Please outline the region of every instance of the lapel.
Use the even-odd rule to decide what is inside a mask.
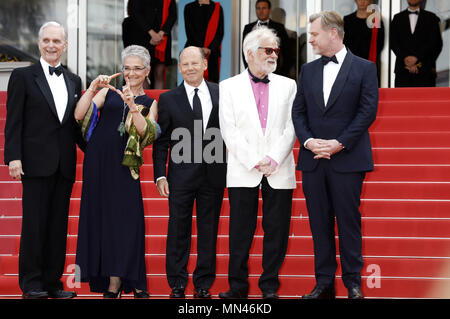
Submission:
[[[280,90],[283,90],[283,88],[278,86],[277,84],[276,77],[272,75],[274,74],[269,74],[268,78],[269,78],[270,82],[269,83],[269,93],[268,110],[266,126],[265,135],[268,136],[269,134],[271,129],[276,121],[276,117],[279,112],[277,111],[278,109],[278,94]]]
[[[192,122],[194,118],[193,115],[193,111],[191,106],[190,106],[188,97],[184,85],[184,81],[182,81],[180,85],[175,89],[176,91],[176,96],[177,104],[175,107],[177,108],[176,113],[183,117],[185,117],[190,122]]]
[[[53,97],[51,91],[40,62],[39,62],[35,64],[35,65],[34,73],[35,81],[43,94],[48,103],[49,107],[54,115],[55,115],[58,120],[58,116],[56,108]]]
[[[421,9],[419,13],[418,18],[415,29],[413,35],[415,34],[419,34],[417,33],[420,32],[420,27],[421,29],[423,22],[424,24],[424,18],[423,9]],[[409,13],[408,15],[408,23],[409,21]]]
[[[63,69],[63,74],[68,94],[68,100],[64,116],[62,122],[63,125],[68,119],[70,115],[71,114],[72,114],[74,110],[73,110],[75,103],[75,90],[73,82],[71,80],[68,75],[68,71],[64,68]]]
[[[314,85],[313,90],[314,94],[313,94],[317,104],[322,111],[325,111],[324,97],[323,92],[323,69],[324,67],[320,59],[318,59],[314,62],[315,64],[313,69],[311,83]]]
[[[258,129],[256,131],[258,135],[262,137],[264,135],[262,130],[256,103],[252,87],[250,80],[248,71],[246,70],[240,74],[240,78],[239,85],[237,88],[241,92],[240,94],[236,92],[238,95],[242,95],[243,100],[239,105],[244,108],[244,111],[248,114],[248,118],[252,121],[253,125]],[[269,93],[270,96],[270,90]]]
[[[219,94],[218,89],[212,86],[209,82],[205,80],[205,82],[209,90],[212,103],[212,108],[208,121],[206,128],[208,128],[214,125],[214,123],[218,123],[218,114]]]
[[[352,61],[353,59],[353,55],[349,49],[347,47],[347,53],[345,58],[341,67],[334,83],[332,87],[325,111],[326,112],[332,107],[341,93],[346,83],[347,78],[350,70]]]

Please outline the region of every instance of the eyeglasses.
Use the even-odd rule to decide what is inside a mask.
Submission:
[[[134,71],[136,73],[138,73],[143,71],[147,68],[143,67],[137,67],[133,68],[127,67],[123,67],[123,69],[122,69],[124,73],[131,73],[129,72]]]
[[[278,56],[280,54],[281,50],[280,48],[261,47],[257,48],[260,49],[261,49],[265,50],[265,54],[268,55],[272,55],[270,54],[274,53]]]

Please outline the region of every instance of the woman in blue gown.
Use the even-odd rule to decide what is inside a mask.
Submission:
[[[157,110],[157,102],[145,95],[143,84],[150,70],[150,57],[146,48],[135,45],[126,48],[122,53],[123,74],[127,85],[120,91],[109,84],[112,79],[120,75],[120,73],[110,76],[100,75],[93,82],[77,104],[75,115],[80,124],[87,143],[83,167],[83,179],[77,247],[76,263],[79,267],[81,282],[89,282],[91,291],[103,293],[105,298],[120,298],[122,291],[128,292],[133,291],[135,298],[148,298],[145,259],[145,227],[143,201],[139,176],[139,166],[143,164],[142,156],[143,148],[152,143],[156,137],[158,127],[155,121]]]

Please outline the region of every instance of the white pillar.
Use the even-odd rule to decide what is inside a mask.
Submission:
[[[306,4],[307,22],[307,43],[309,43],[310,36],[308,30],[309,32],[309,18],[312,14],[320,12],[322,9],[322,1],[312,0],[307,0]],[[311,45],[307,44],[307,62],[310,62],[316,59],[317,59],[317,55],[315,54],[314,53]]]

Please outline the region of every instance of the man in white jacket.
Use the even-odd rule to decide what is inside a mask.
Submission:
[[[257,220],[259,196],[260,188],[263,201],[263,227],[264,233],[262,266],[263,272],[259,280],[259,287],[263,294],[263,298],[278,298],[277,292],[279,287],[278,272],[284,260],[288,243],[293,192],[296,187],[294,155],[292,151],[296,137],[291,117],[291,110],[296,91],[296,83],[291,79],[274,74],[279,53],[279,40],[273,30],[263,27],[248,33],[243,44],[244,55],[249,67],[242,73],[220,83],[219,116],[221,132],[228,150],[227,184],[230,204],[230,219],[229,242],[230,254],[228,280],[231,289],[218,295],[225,299],[248,297],[248,260]]]

